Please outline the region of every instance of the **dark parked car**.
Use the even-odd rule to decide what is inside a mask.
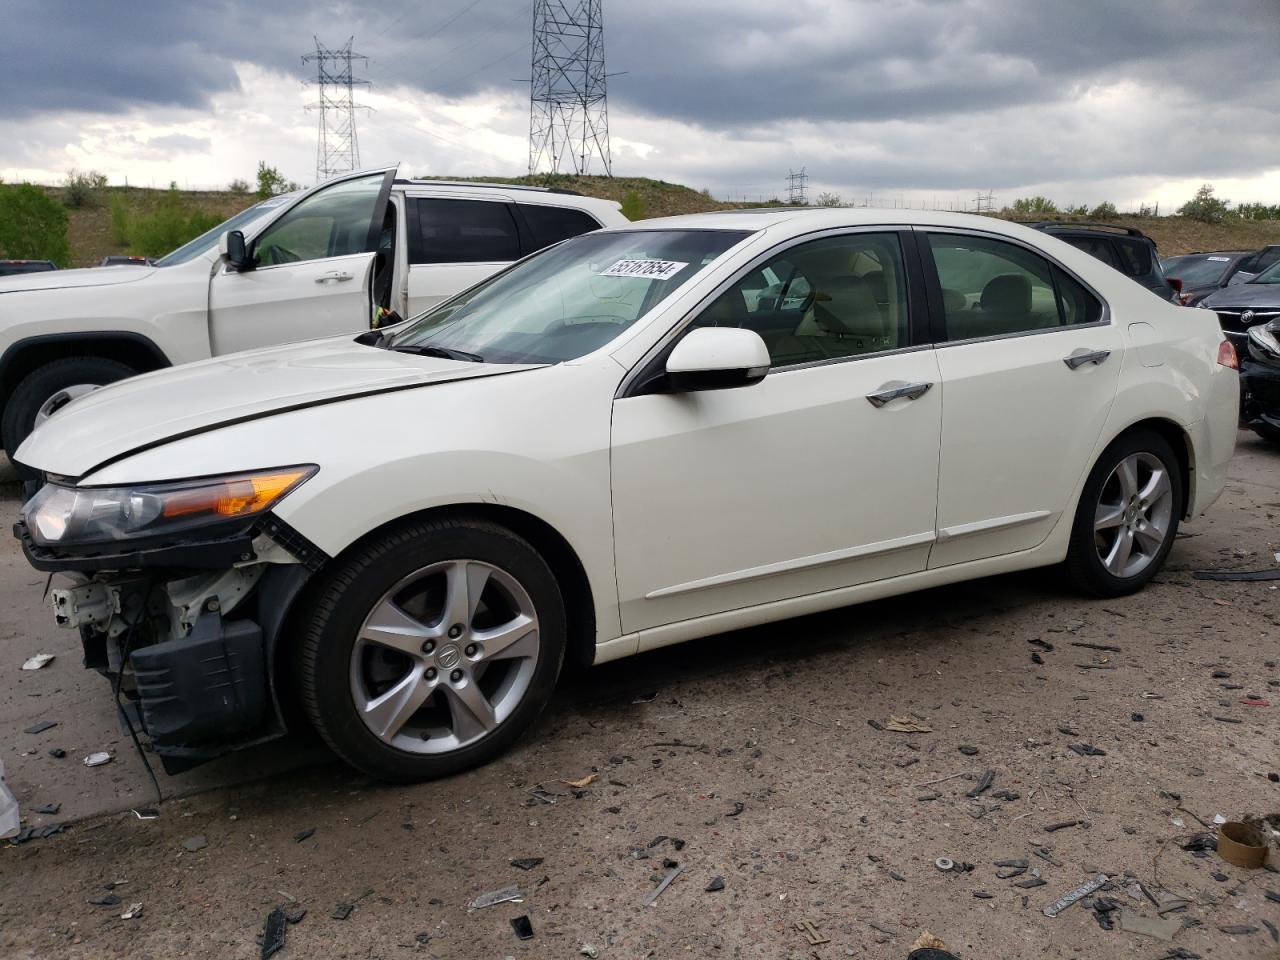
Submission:
[[[24,260],[12,259],[10,260],[0,260],[0,276],[4,276],[56,270],[57,266],[50,260]]]
[[[1232,341],[1238,356],[1245,357],[1248,352],[1247,334],[1250,327],[1280,318],[1280,262],[1261,273],[1244,282],[1229,285],[1212,293],[1199,302],[1198,307],[1215,310],[1225,334]]]
[[[1254,255],[1242,262],[1228,283],[1232,285],[1244,282],[1248,282],[1258,275],[1280,262],[1280,244],[1272,244],[1255,251]]]
[[[1180,280],[1182,284],[1180,299],[1183,306],[1195,306],[1202,299],[1217,290],[1226,286],[1240,270],[1242,265],[1251,262],[1257,257],[1258,251],[1215,251],[1188,254],[1163,258],[1160,263],[1167,278]]]
[[[1150,290],[1162,299],[1178,303],[1179,285],[1169,281],[1162,270],[1155,241],[1136,228],[1109,224],[1072,223],[1049,221],[1032,224],[1033,228],[1046,232],[1106,263]]]
[[[102,260],[99,266],[128,265],[149,266],[154,264],[154,260],[145,256],[133,255],[107,255]]]
[[[1280,443],[1280,320],[1273,320],[1265,324],[1257,324],[1249,328],[1247,338],[1248,352],[1240,357],[1241,386],[1241,422],[1264,438],[1275,443]]]

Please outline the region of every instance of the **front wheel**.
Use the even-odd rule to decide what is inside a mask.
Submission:
[[[1176,537],[1183,501],[1182,480],[1178,461],[1170,445],[1157,433],[1142,431],[1120,437],[1104,451],[1086,481],[1074,520],[1066,567],[1078,587],[1097,596],[1112,597],[1136,592],[1147,584],[1162,567]]]
[[[6,404],[0,427],[0,439],[11,458],[28,435],[72,401],[101,387],[136,375],[137,371],[121,362],[101,357],[82,356],[58,359],[40,366],[21,380]]]
[[[450,774],[487,762],[508,748],[531,724],[549,700],[562,664],[566,642],[566,620],[562,597],[550,568],[529,542],[493,523],[461,517],[413,522],[368,544],[334,571],[320,587],[314,612],[302,630],[298,683],[309,720],[335,752],[349,764],[377,778],[395,782],[412,782]]]

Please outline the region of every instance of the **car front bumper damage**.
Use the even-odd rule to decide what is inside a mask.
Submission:
[[[143,730],[168,773],[177,773],[221,755],[279,737],[288,731],[281,694],[275,681],[277,648],[287,611],[307,581],[329,558],[276,517],[268,515],[248,530],[232,537],[155,546],[123,553],[53,551],[35,544],[21,521],[14,528],[29,561],[39,570],[63,574],[71,583],[49,591],[57,625],[80,631],[85,667],[102,672],[118,695],[122,726]]]
[[[1245,353],[1240,358],[1241,396],[1241,422],[1244,426],[1280,435],[1280,366],[1262,363]]]

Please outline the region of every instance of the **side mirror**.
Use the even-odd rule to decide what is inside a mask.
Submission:
[[[242,230],[233,230],[222,234],[219,240],[219,252],[226,260],[229,267],[236,271],[251,269],[253,265],[247,251],[247,246]]]
[[[682,392],[731,388],[751,385],[760,382],[768,373],[771,363],[767,347],[755,331],[732,327],[707,327],[693,330],[678,343],[669,356],[665,366],[669,388]]]

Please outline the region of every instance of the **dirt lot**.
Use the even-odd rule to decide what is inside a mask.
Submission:
[[[40,584],[8,544],[0,547],[1,743],[11,785],[24,807],[61,801],[59,816],[30,815],[30,824],[70,822],[63,834],[0,849],[0,958],[251,958],[272,907],[308,911],[288,932],[282,958],[574,958],[588,944],[603,958],[903,958],[921,930],[940,936],[960,958],[1269,958],[1278,954],[1280,874],[1245,870],[1181,849],[1213,817],[1280,812],[1280,688],[1277,584],[1199,582],[1191,570],[1273,568],[1280,545],[1280,453],[1243,433],[1229,489],[1210,515],[1185,531],[1164,574],[1143,594],[1112,602],[1080,600],[1045,573],[996,578],[709,639],[600,668],[569,682],[538,726],[501,762],[447,781],[406,788],[382,787],[344,770],[306,740],[163,782],[159,819],[141,821],[126,808],[155,801],[128,741],[117,734],[103,682],[80,671],[73,647],[39,608]],[[1051,920],[1040,909],[1098,871],[1116,879],[1098,896],[1150,921],[1157,911],[1143,891],[1186,898],[1172,942],[1098,925],[1095,911],[1077,904]],[[525,900],[467,912],[473,897],[514,883]],[[40,649],[60,654],[44,671],[19,674],[21,660]],[[79,758],[98,748],[115,752],[113,763],[89,770]],[[646,907],[670,859],[684,871]],[[998,860],[1027,860],[1027,872],[1000,880]],[[534,938],[517,940],[509,921],[527,914]],[[811,946],[795,924],[808,919],[827,942]],[[36,736],[19,732],[43,716],[61,725]],[[974,864],[971,872],[940,872],[936,857]],[[995,781],[974,800],[967,797],[988,769]],[[894,733],[891,716],[928,729]],[[1080,756],[1069,745],[1093,745],[1098,755]],[[582,789],[564,783],[598,774]],[[1251,694],[1274,705],[1241,704]],[[511,860],[542,858],[526,870]],[[137,902],[142,915],[120,919]]]

